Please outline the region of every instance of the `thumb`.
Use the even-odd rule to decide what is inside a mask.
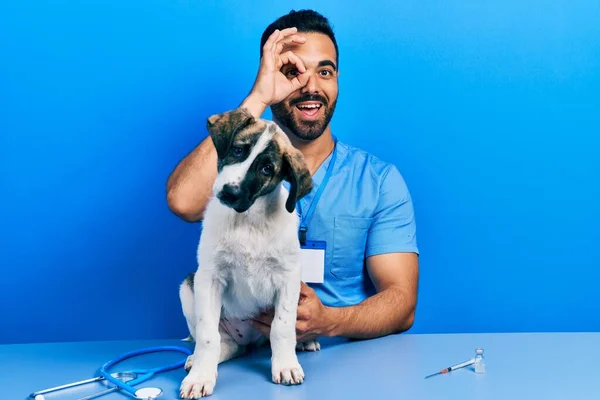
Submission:
[[[313,289],[303,282],[301,282],[300,297],[307,297],[311,295],[314,291]]]
[[[309,78],[309,77],[308,73],[301,73],[298,75],[290,81],[294,89],[295,90],[299,89],[307,85]]]

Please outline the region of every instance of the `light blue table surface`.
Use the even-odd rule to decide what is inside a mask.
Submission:
[[[600,399],[600,375],[595,367],[600,359],[600,333],[521,333],[517,334],[403,334],[365,341],[323,340],[321,352],[298,354],[306,375],[303,385],[289,387],[271,383],[269,348],[265,348],[220,365],[217,385],[211,399],[274,399],[289,400],[312,399],[590,399]],[[99,366],[108,360],[124,353],[144,347],[160,345],[180,345],[192,348],[192,343],[175,340],[95,342],[0,345],[0,400],[23,400],[33,391],[95,376]],[[185,374],[183,368],[162,374],[138,386],[160,386],[164,392],[162,399],[177,399],[179,385]],[[476,374],[471,367],[425,380],[425,376],[448,366],[472,358],[477,347],[485,348],[486,374]],[[141,367],[176,361],[180,353],[150,354],[125,362],[124,367]],[[47,395],[46,399],[76,399],[106,386],[93,384],[85,387]],[[131,397],[121,394],[110,394],[100,398],[108,400],[127,399]]]

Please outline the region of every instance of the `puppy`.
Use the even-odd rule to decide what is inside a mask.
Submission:
[[[202,233],[197,251],[198,269],[180,285],[180,295],[182,309],[195,347],[193,355],[188,358],[185,369],[189,371],[180,388],[180,397],[188,399],[212,395],[216,382],[218,364],[242,353],[248,344],[259,344],[267,339],[244,321],[257,315],[261,310],[274,309],[274,318],[270,330],[272,380],[276,383],[289,384],[301,384],[305,376],[296,354],[296,320],[301,282],[300,247],[298,236],[299,219],[295,211],[296,202],[312,190],[312,180],[301,153],[293,147],[284,132],[273,122],[254,118],[244,109],[240,108],[226,113],[210,116],[207,125],[218,155],[218,172],[213,188],[213,195],[205,210]],[[319,350],[318,342],[298,343],[298,349]],[[290,182],[289,192],[283,185],[283,180]]]

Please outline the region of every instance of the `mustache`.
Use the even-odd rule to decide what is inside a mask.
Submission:
[[[329,105],[328,104],[327,100],[322,96],[317,94],[306,94],[290,101],[290,106],[294,106],[300,103],[308,101],[318,101],[320,102],[325,106]]]

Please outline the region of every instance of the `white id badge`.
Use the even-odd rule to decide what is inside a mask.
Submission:
[[[324,283],[325,263],[325,258],[326,242],[322,241],[307,241],[301,247],[300,258],[300,262],[302,269],[302,281],[306,283]]]

